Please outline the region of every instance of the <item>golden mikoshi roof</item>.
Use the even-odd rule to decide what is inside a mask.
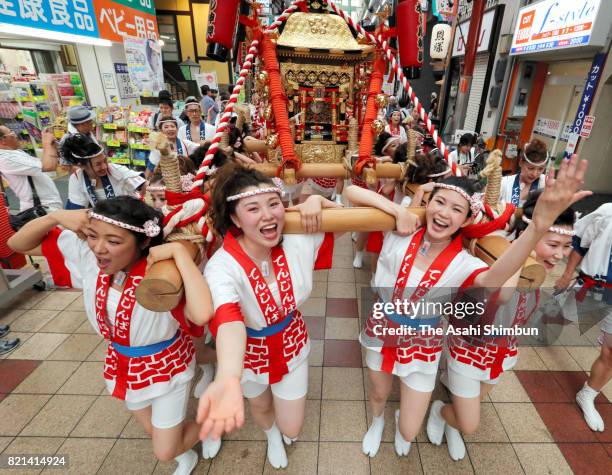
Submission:
[[[326,49],[353,51],[362,51],[364,48],[355,39],[352,34],[350,29],[344,20],[339,16],[331,14],[325,14],[296,12],[292,14],[288,19],[282,33],[278,39],[277,43],[279,46],[295,48]]]

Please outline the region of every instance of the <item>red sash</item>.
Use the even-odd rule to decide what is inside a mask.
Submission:
[[[242,267],[249,281],[264,317],[268,326],[278,323],[296,309],[292,282],[285,254],[281,245],[275,246],[271,252],[271,259],[280,295],[283,308],[281,312],[276,303],[269,287],[259,269],[244,251],[238,241],[228,232],[225,237],[223,247]],[[284,330],[264,338],[264,343],[268,347],[269,363],[269,383],[273,384],[280,381],[284,375],[288,373],[287,362],[284,353]]]
[[[141,281],[146,267],[146,259],[140,259],[133,267],[128,276],[118,305],[112,334],[108,325],[107,302],[111,279],[111,275],[99,273],[97,281],[95,303],[97,323],[103,337],[111,342],[130,347],[130,329],[132,313],[136,303],[135,290]],[[117,362],[116,381],[112,396],[125,400],[127,388],[127,379],[129,362],[130,358],[115,351]]]
[[[414,302],[424,297],[429,291],[439,280],[445,271],[454,259],[462,250],[462,241],[459,234],[436,258],[424,274],[420,282],[408,301]],[[400,268],[396,281],[391,301],[394,303],[402,299],[403,293],[419,249],[425,233],[425,228],[422,228],[414,234],[408,246],[402,262]],[[381,369],[386,372],[392,373],[395,362],[397,358],[397,347],[388,347],[384,345],[381,351],[383,360]]]

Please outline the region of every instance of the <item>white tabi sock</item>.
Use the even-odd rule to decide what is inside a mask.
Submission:
[[[353,267],[356,268],[362,268],[363,266],[363,251],[356,251],[355,256],[353,262]]]
[[[277,426],[274,423],[271,428],[264,431],[266,435],[268,444],[267,447],[267,457],[270,464],[277,469],[282,468],[286,468],[288,464],[288,460],[283,442],[283,438],[281,433]]]
[[[456,429],[447,424],[446,425],[444,430],[448,446],[448,450],[451,458],[455,461],[462,460],[465,456],[466,450],[465,445],[460,432]]]
[[[399,428],[399,424],[400,410],[398,409],[395,413],[395,418],[396,428],[394,440],[394,447],[396,452],[398,456],[405,456],[409,453],[411,446],[411,442],[405,440],[401,434]]]
[[[193,470],[196,466],[198,462],[198,458],[197,453],[193,450],[189,450],[181,454],[174,458],[178,465],[174,472],[174,475],[190,475]]]
[[[211,459],[215,457],[219,451],[222,443],[222,439],[214,440],[209,437],[202,441],[202,455],[204,459]]]
[[[291,445],[299,439],[297,437],[293,438],[289,437],[284,434],[282,435],[285,445],[289,446]]]
[[[208,386],[212,381],[214,377],[215,371],[214,364],[211,363],[199,365],[202,371],[201,377],[196,385],[195,385],[193,393],[194,397],[199,399],[202,395]]]
[[[435,445],[441,445],[444,434],[444,430],[446,423],[441,414],[441,409],[445,403],[438,400],[433,402],[427,423],[427,434],[431,443]]]
[[[379,449],[384,428],[384,410],[382,415],[373,417],[372,422],[362,441],[362,449],[363,453],[373,458],[377,453]]]
[[[585,421],[591,430],[596,431],[603,432],[605,428],[603,419],[597,410],[594,401],[599,392],[592,388],[585,382],[583,387],[576,395],[576,400],[583,413]]]

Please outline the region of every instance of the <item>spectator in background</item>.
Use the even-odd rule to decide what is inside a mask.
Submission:
[[[59,159],[59,163],[64,166],[68,166],[68,164],[64,158],[62,152],[62,148],[65,141],[68,137],[74,134],[79,133],[89,137],[92,141],[96,141],[95,135],[96,119],[96,115],[95,111],[91,110],[86,107],[81,105],[70,108],[67,115],[68,121],[68,127],[67,131],[61,139],[58,147]]]
[[[207,124],[215,124],[216,118],[219,112],[219,106],[216,101],[216,97],[218,91],[214,89],[211,89],[206,85],[201,86],[201,90],[203,97],[201,101],[202,110],[202,114]]]
[[[391,95],[388,100],[388,104],[386,110],[386,115],[387,119],[389,119],[392,113],[396,111],[400,111],[400,107],[396,96]]]
[[[149,126],[152,129],[159,130],[160,121],[162,117],[174,117],[179,128],[186,124],[178,117],[178,115],[174,109],[174,105],[172,99],[164,95],[159,100],[159,109],[151,118]]]
[[[185,101],[185,105],[184,112],[187,116],[189,120],[185,125],[179,128],[178,133],[178,137],[188,145],[195,144],[195,148],[201,145],[206,141],[211,141],[215,134],[215,127],[206,123],[202,118],[202,112],[200,102],[194,97],[188,97]]]
[[[42,160],[32,156],[19,149],[19,144],[16,134],[6,126],[0,126],[0,173],[7,181],[10,187],[18,198],[20,211],[24,211],[34,206],[32,187],[33,185],[42,205],[49,212],[62,209],[61,197],[52,179],[43,172],[55,171],[58,164],[57,146],[53,132],[48,129],[44,131],[42,136],[43,148]]]

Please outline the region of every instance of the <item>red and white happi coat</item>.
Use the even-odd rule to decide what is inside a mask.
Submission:
[[[456,372],[470,378],[484,381],[494,379],[515,366],[518,359],[518,348],[516,336],[512,335],[495,337],[482,335],[478,336],[472,335],[449,335],[448,342],[448,366],[453,368]],[[487,305],[482,323],[484,325],[493,325],[496,329],[500,326],[505,329],[525,326],[539,306],[540,298],[540,291],[538,290],[527,292],[515,291],[510,301],[505,304],[491,306]]]
[[[285,258],[279,259],[273,250],[273,263],[277,280],[276,285],[268,286],[263,277],[252,272],[246,273],[244,267],[234,256],[239,242],[227,233],[223,247],[214,254],[207,264],[204,274],[212,293],[215,315],[209,325],[214,336],[221,325],[234,321],[243,321],[246,327],[257,331],[282,321],[292,309],[298,309],[311,294],[314,270],[330,268],[332,263],[333,247],[333,234],[284,235],[280,247]],[[310,344],[305,325],[300,313],[296,311],[295,315],[287,327],[275,336],[262,338],[248,337],[244,362],[243,381],[253,381],[263,384],[272,384],[280,380],[284,374],[290,372],[306,359],[310,350]],[[290,275],[281,278],[279,272],[285,272],[287,267]]]
[[[461,247],[461,237],[457,238],[432,264],[426,273],[413,266],[424,232],[424,228],[409,236],[403,237],[391,232],[385,233],[383,244],[373,282],[373,286],[383,302],[405,301],[438,302],[452,301],[459,289],[469,286],[477,275],[487,269],[486,263],[471,255]],[[371,313],[359,338],[361,344],[369,350],[381,353],[383,357],[380,368],[371,368],[376,370],[388,372],[402,377],[414,372],[433,373],[437,371],[443,344],[443,335],[418,332],[406,335],[386,337],[380,335],[384,328],[400,326],[384,318],[377,318]],[[437,326],[442,325],[441,319]]]
[[[184,301],[171,312],[153,312],[139,305],[135,300],[134,289],[143,278],[146,262],[143,258],[134,267],[126,281],[123,292],[110,288],[110,276],[100,273],[95,256],[86,243],[71,231],[56,228],[50,232],[42,244],[42,251],[47,260],[54,281],[57,286],[83,289],[84,306],[88,318],[95,331],[109,342],[105,360],[104,377],[108,391],[114,396],[130,402],[139,402],[164,395],[175,387],[191,380],[194,374],[194,348],[191,336],[201,336],[203,329],[186,321],[183,313]],[[129,357],[121,355],[114,349],[113,343],[135,347],[146,346],[172,339],[178,331],[178,337],[171,345],[156,354],[140,357]]]

